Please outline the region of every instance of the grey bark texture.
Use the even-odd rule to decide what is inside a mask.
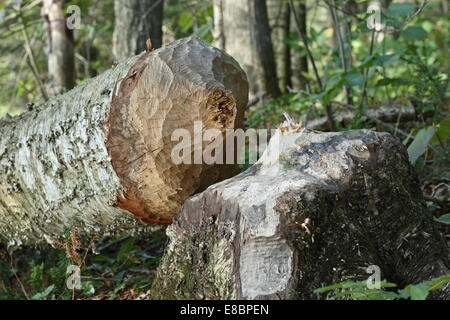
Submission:
[[[150,223],[169,223],[178,212],[183,201],[197,190],[235,174],[237,166],[174,164],[171,160],[171,152],[176,142],[170,141],[173,130],[180,128],[192,131],[193,121],[203,121],[203,130],[213,128],[222,131],[242,126],[244,109],[247,103],[248,87],[244,73],[235,60],[199,39],[188,38],[177,41],[166,47],[131,58],[93,79],[14,118],[0,119],[0,243],[12,248],[52,241],[63,236],[64,231],[76,222],[81,231],[80,236],[89,239],[96,235],[131,232],[149,227],[143,221]],[[202,141],[203,147],[209,142]]]
[[[285,122],[277,131],[260,160],[252,167],[239,175],[211,186],[203,192],[186,200],[177,219],[167,230],[170,240],[150,293],[150,298],[225,299],[324,299],[327,295],[313,293],[314,289],[347,280],[367,280],[366,268],[370,265],[379,265],[382,277],[401,286],[426,280],[449,273],[448,248],[434,221],[427,211],[415,172],[408,161],[408,155],[401,141],[389,134],[365,130],[325,133],[303,129],[294,124]],[[449,286],[441,290],[432,292],[431,298],[450,299]]]
[[[121,61],[146,50],[146,41],[150,38],[154,49],[162,47],[162,30],[163,10],[164,0],[133,0],[129,1],[119,0],[114,0],[115,21],[113,37],[113,53],[117,61]]]
[[[45,0],[43,3],[42,14],[44,21],[45,28],[47,32],[48,50],[48,72],[49,92],[51,97],[60,94],[74,87],[76,78],[75,65],[75,60],[73,32],[66,27],[66,18],[64,12],[64,0]]]
[[[215,30],[216,45],[224,44],[224,47],[220,47],[235,58],[241,65],[245,71],[249,80],[251,97],[259,92],[265,92],[272,97],[276,97],[280,95],[280,90],[278,84],[276,73],[276,68],[267,13],[266,0],[244,0],[240,1],[230,0],[215,0],[214,3],[215,28],[220,30]]]

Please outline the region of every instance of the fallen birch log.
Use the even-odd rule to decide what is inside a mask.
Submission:
[[[146,227],[146,223],[170,223],[179,210],[183,201],[194,192],[203,190],[209,185],[235,174],[237,167],[233,165],[175,164],[171,160],[171,150],[179,141],[172,141],[171,136],[174,130],[182,128],[192,133],[195,121],[202,121],[203,131],[214,127],[221,132],[242,126],[243,115],[248,98],[248,86],[245,74],[233,58],[199,39],[187,38],[176,41],[167,47],[133,57],[74,89],[16,117],[0,119],[0,242],[12,248],[22,245],[34,244],[58,238],[66,228],[70,228],[76,219],[82,235],[89,236],[112,233],[116,231],[124,232]],[[201,148],[208,144],[201,140],[194,148]]]
[[[410,106],[393,105],[391,106],[382,106],[377,109],[370,109],[366,111],[363,117],[364,120],[371,119],[376,119],[385,122],[390,123],[394,123],[398,121],[402,122],[416,120],[416,113],[414,107]],[[355,116],[355,112],[351,111],[347,111],[338,113],[333,116],[334,121],[344,127],[352,122]],[[327,117],[321,117],[308,121],[307,128],[313,130],[327,130]]]
[[[381,272],[380,278],[396,283],[400,288],[408,284],[420,282],[449,273],[448,248],[432,218],[426,210],[421,189],[402,142],[389,134],[364,130],[327,133],[305,130],[286,122],[274,135],[261,159],[250,169],[234,177],[211,186],[202,193],[193,196],[184,202],[181,212],[167,231],[170,240],[149,295],[153,299],[311,299],[325,298],[325,294],[312,293],[315,289],[350,279],[356,281],[368,279],[372,274],[367,272],[368,266],[378,266]],[[431,298],[450,299],[450,287],[431,293]]]

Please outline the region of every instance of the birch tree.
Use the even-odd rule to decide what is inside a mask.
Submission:
[[[112,69],[62,95],[56,97],[14,118],[8,117],[0,119],[0,242],[12,248],[20,246],[52,241],[62,236],[65,229],[72,227],[74,222],[80,225],[81,235],[86,238],[102,234],[121,233],[146,228],[146,223],[168,224],[176,216],[183,201],[191,194],[236,173],[237,165],[173,163],[172,148],[180,142],[171,140],[175,129],[187,130],[192,135],[195,121],[201,121],[203,130],[215,129],[222,133],[226,130],[241,127],[248,94],[248,85],[243,71],[233,58],[199,39],[184,38],[164,48],[127,59]],[[205,148],[209,142],[201,140],[193,144],[193,148]]]

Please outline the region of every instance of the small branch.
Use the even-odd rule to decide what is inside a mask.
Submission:
[[[33,52],[31,46],[27,31],[26,30],[26,25],[22,15],[20,4],[19,4],[18,8],[19,12],[19,16],[21,24],[22,29],[22,33],[24,37],[25,42],[24,46],[26,51],[28,55],[29,60],[30,68],[36,81],[38,87],[45,101],[49,99],[46,91],[41,81],[39,72]]]
[[[27,300],[31,300],[30,299],[20,279],[14,269],[15,269],[13,261],[13,259],[12,255],[8,252],[9,258],[10,256],[10,261],[11,269],[14,275],[20,286],[23,293]]]
[[[365,71],[364,82],[362,91],[362,95],[360,104],[359,108],[359,112],[362,113],[362,107],[365,103],[366,97],[366,91],[368,79],[367,80],[368,76],[369,69],[368,67]],[[372,55],[373,53],[374,42],[375,36],[375,29],[376,28],[372,29],[371,39],[370,52],[369,54]]]
[[[335,2],[336,1],[332,0],[333,6],[330,6],[330,11],[332,19],[333,24],[335,31],[338,44],[340,57],[341,59],[341,63],[345,73],[346,71],[347,73],[347,67],[343,39],[341,33],[339,20],[336,11],[335,6]],[[344,88],[348,104],[349,103],[351,103],[351,98],[350,96],[351,90],[348,86],[344,86]]]
[[[145,22],[145,18],[146,20],[148,14],[162,2],[162,0],[159,0],[155,2],[143,15],[143,18]]]
[[[390,26],[386,27],[381,30],[377,31],[379,32],[390,33],[397,32],[397,33],[402,31],[404,27],[408,24],[423,11],[424,7],[428,4],[428,0],[424,0],[416,12],[406,18],[402,25],[398,28],[397,28]]]
[[[306,37],[301,30],[300,25],[293,1],[294,0],[289,0],[290,7],[293,14],[296,28],[299,35],[302,40],[303,43],[308,56],[313,67],[314,72],[319,89],[322,90],[322,83],[318,74],[318,72],[316,66],[315,61],[309,48]]]
[[[395,130],[403,136],[406,138],[410,135],[408,133],[400,129],[399,129],[392,125],[381,120],[380,120],[374,116],[369,115],[365,114],[365,116],[371,120],[375,121],[378,124],[394,131]],[[352,110],[356,110],[359,108],[357,107],[349,104],[334,100],[331,100],[328,102],[338,104],[342,106],[344,106]],[[428,148],[429,148],[435,152],[436,152],[436,149],[428,143]],[[415,135],[410,136],[413,140],[415,137]]]
[[[335,9],[340,11],[345,14],[354,18],[359,22],[362,22],[366,20],[362,19],[355,14],[344,9],[336,6],[332,4],[326,0],[321,0],[329,7],[333,7]],[[318,6],[325,7],[322,5],[318,4]]]
[[[400,31],[417,16],[423,11],[424,7],[428,4],[428,0],[424,0],[423,2],[417,11],[412,15],[407,17],[404,22],[400,29],[395,31]]]
[[[289,4],[294,18],[296,28],[299,35],[303,43],[308,56],[313,68],[317,83],[320,91],[323,89],[321,80],[318,73],[315,61],[309,48],[307,40],[300,27],[300,23],[293,3],[293,0],[289,0]],[[334,131],[334,127],[333,114],[330,104],[328,103],[325,107],[326,115],[327,113],[328,123],[330,131]]]
[[[266,94],[265,92],[258,92],[248,103],[246,109],[248,109],[252,106],[258,103],[259,102],[261,102]]]

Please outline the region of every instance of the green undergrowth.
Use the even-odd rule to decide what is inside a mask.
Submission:
[[[59,248],[50,248],[36,249],[28,248],[17,251],[12,255],[3,252],[0,262],[0,300],[20,299],[41,300],[101,299],[137,299],[148,291],[156,274],[156,270],[162,255],[166,238],[164,230],[154,232],[136,237],[126,236],[111,238],[107,237],[101,238],[87,248],[79,248],[75,243],[64,244]],[[76,288],[75,270],[68,268],[72,265],[80,267],[80,287]]]

